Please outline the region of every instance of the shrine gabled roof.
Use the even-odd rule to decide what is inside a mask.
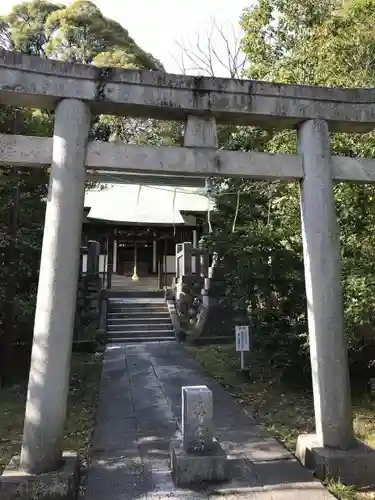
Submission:
[[[199,212],[204,213],[213,207],[202,189],[164,186],[152,186],[129,184],[107,184],[92,190],[87,190],[85,197],[85,208],[91,208],[86,219],[141,224],[184,224],[185,222],[180,212]]]

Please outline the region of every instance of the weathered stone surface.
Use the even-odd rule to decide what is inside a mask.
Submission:
[[[147,479],[143,473],[144,468],[139,453],[135,452],[131,453],[121,450],[102,453],[100,452],[94,454],[88,478],[85,498],[92,500],[147,500],[147,492],[149,488]]]
[[[183,180],[185,186],[205,186],[205,177],[212,175],[219,175],[259,179],[299,179],[303,178],[302,158],[297,155],[260,153],[254,152],[249,153],[219,150],[215,152],[211,150],[173,147],[163,148],[146,145],[142,146],[127,144],[107,143],[99,141],[88,142],[86,160],[86,166],[89,170],[87,178],[99,182],[107,182],[111,170],[116,171],[116,180],[120,183],[120,176],[123,181],[144,182],[151,184],[181,185],[181,175],[188,174]],[[52,138],[0,134],[0,165],[40,167],[49,167],[52,160]],[[342,181],[374,182],[375,178],[374,160],[367,158],[352,158],[340,156],[332,156],[332,175],[335,180]],[[162,168],[163,175],[150,176],[150,173],[160,174]],[[125,169],[127,173],[118,173]],[[216,167],[220,163],[220,170]]]
[[[206,386],[196,386],[182,387],[182,424],[183,446],[186,451],[200,452],[204,452],[211,449],[213,445],[213,403],[211,390]]]
[[[232,151],[172,147],[164,148],[146,145],[141,146],[137,145],[100,142],[94,141],[88,143],[86,159],[86,168],[94,172],[92,180],[106,182],[111,171],[116,171],[116,180],[121,175],[125,180],[130,175],[129,180],[136,181],[136,174],[140,181],[154,182],[170,185],[181,185],[181,175],[186,174],[183,181],[186,186],[204,185],[204,178],[210,175],[218,175],[273,179],[300,179],[303,175],[301,158],[296,155],[281,154],[277,155],[256,152],[248,153]],[[51,165],[52,156],[52,138],[32,137],[0,134],[0,165],[27,166],[34,167]],[[162,170],[163,176],[150,177],[151,172],[156,174]],[[126,170],[125,174],[118,174],[122,170]],[[350,170],[352,178],[354,173]]]
[[[118,68],[98,68],[91,65],[71,64],[0,50],[0,98],[3,104],[53,109],[58,101],[65,98],[81,99],[89,103],[94,113],[113,114],[161,119],[184,120],[188,114],[208,114],[215,117],[218,123],[296,128],[305,119],[326,119],[330,124],[331,130],[365,132],[373,129],[375,121],[374,99],[375,93],[373,89],[349,89],[296,85],[287,85],[255,81],[166,74],[153,71],[126,70]]]
[[[187,119],[184,140],[184,147],[195,147],[218,148],[218,143],[216,121],[214,117],[200,117],[189,115]]]
[[[253,424],[246,427],[236,427],[220,429],[216,431],[215,436],[227,454],[229,458],[249,458],[253,463],[260,462],[283,460],[287,460],[292,458],[290,452],[276,440],[269,436],[268,432],[258,424]]]
[[[34,327],[33,341],[21,456],[22,469],[32,473],[43,473],[54,469],[61,459],[61,442],[66,414],[66,403],[69,385],[69,371],[76,304],[77,281],[80,252],[85,183],[86,174],[84,164],[88,134],[91,121],[90,111],[85,102],[69,99],[59,102],[55,115],[53,153],[44,229]]]
[[[26,473],[19,470],[20,460],[19,456],[14,456],[0,478],[0,500],[75,500],[77,495],[80,477],[79,461],[76,453],[70,452],[64,452],[62,458],[62,467],[55,471],[48,473],[36,475]]]
[[[170,316],[171,322],[176,336],[179,340],[183,340],[184,335],[183,334],[178,316],[173,299],[168,299],[167,302],[168,309]]]
[[[229,460],[230,470],[230,481],[217,485],[212,485],[208,490],[210,500],[216,499],[235,500],[298,500],[302,498],[305,500],[333,500],[333,496],[317,481],[312,478],[312,474],[304,468],[295,460],[290,456],[290,460],[275,460],[253,464],[249,460],[241,459]]]
[[[327,123],[321,120],[310,120],[303,123],[298,130],[299,150],[304,159],[304,178],[301,184],[301,219],[307,303],[309,338],[316,431],[320,446],[342,449],[350,448],[354,445],[348,363],[343,324],[343,305],[340,268],[340,237],[334,201],[333,192],[330,137]]]
[[[225,480],[228,476],[228,467],[226,454],[218,442],[213,440],[213,408],[212,391],[205,385],[182,387],[182,440],[171,440],[171,462],[172,476],[177,486]]]
[[[198,484],[206,482],[214,482],[223,481],[228,478],[228,461],[225,453],[218,443],[214,442],[210,449],[202,452],[198,451],[193,452],[185,450],[180,440],[171,442],[171,461],[172,475],[176,485],[179,486]]]
[[[305,466],[312,470],[319,479],[323,480],[329,477],[341,480],[344,484],[368,487],[369,486],[375,486],[375,450],[358,441],[354,448],[346,450],[341,450],[325,447],[320,447],[316,434],[306,434],[299,436],[297,444],[296,456]]]

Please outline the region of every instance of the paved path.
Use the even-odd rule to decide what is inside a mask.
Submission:
[[[333,498],[291,454],[249,416],[227,391],[205,373],[201,367],[179,343],[172,342],[124,345],[116,344],[108,347],[105,354],[95,433],[93,439],[93,456],[87,484],[86,500],[220,500],[242,500],[246,499],[265,500],[328,500]],[[181,395],[181,386],[206,384],[213,391],[215,435],[229,455],[233,479],[230,483],[208,487],[203,492],[175,488],[170,475],[168,463],[170,439],[180,435]]]

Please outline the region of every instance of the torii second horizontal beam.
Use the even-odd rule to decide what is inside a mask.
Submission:
[[[88,144],[86,160],[86,166],[89,171],[114,172],[117,178],[120,171],[127,174],[173,176],[178,176],[202,179],[210,176],[233,177],[239,177],[270,180],[281,179],[289,180],[302,178],[302,161],[298,155],[287,155],[251,152],[242,152],[200,148],[172,147],[162,147],[93,141]],[[50,166],[52,159],[52,138],[48,138],[0,134],[0,165],[27,166],[31,167]]]
[[[134,182],[137,177],[154,184],[161,182],[166,185],[169,181],[174,185],[203,185],[205,178],[210,176],[237,177],[258,180],[298,180],[303,178],[302,156],[294,155],[231,151],[200,148],[172,147],[160,147],[96,141],[89,143],[86,158],[86,167],[90,173],[90,179],[106,179],[107,183],[112,175],[118,182],[121,176],[124,182]],[[45,167],[51,165],[53,142],[52,138],[0,134],[0,165],[11,165],[15,167]],[[375,160],[369,159],[332,156],[333,176],[336,181],[367,183],[375,182]]]

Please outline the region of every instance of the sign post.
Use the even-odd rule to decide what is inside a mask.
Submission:
[[[242,326],[235,326],[236,349],[237,352],[240,352],[241,364],[241,371],[245,371],[245,365],[244,361],[245,357],[244,353],[250,351],[249,326],[246,325]]]

